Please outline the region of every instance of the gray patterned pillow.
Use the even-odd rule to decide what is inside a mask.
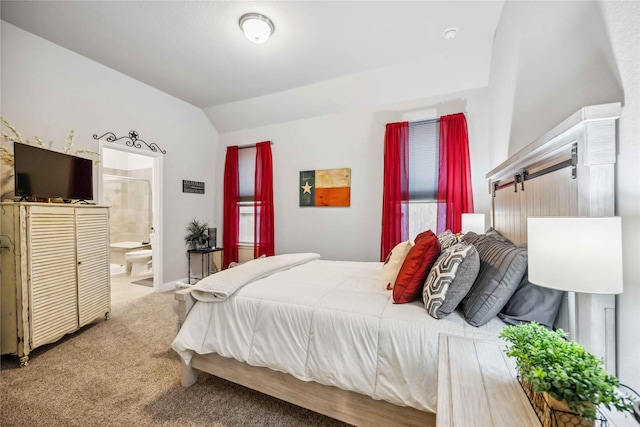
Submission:
[[[431,316],[437,319],[444,318],[454,310],[463,299],[473,284],[479,271],[480,265],[478,252],[473,245],[462,242],[454,245],[443,251],[430,271],[425,282],[423,293],[423,298],[426,309]]]
[[[460,242],[458,235],[454,234],[449,230],[447,230],[438,235],[437,237],[441,246],[442,250],[446,249]]]

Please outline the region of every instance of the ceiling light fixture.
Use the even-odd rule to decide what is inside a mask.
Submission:
[[[458,30],[457,28],[449,28],[443,32],[443,37],[448,40],[450,40],[456,37]]]
[[[265,43],[273,33],[275,29],[274,25],[270,19],[262,14],[254,13],[247,13],[240,18],[239,25],[246,36],[249,40],[255,43]]]

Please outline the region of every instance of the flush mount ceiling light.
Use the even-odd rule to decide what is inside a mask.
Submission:
[[[247,13],[240,18],[239,23],[241,29],[249,40],[255,43],[262,43],[266,42],[275,30],[274,25],[270,19],[262,14],[254,13]]]
[[[443,32],[443,37],[448,40],[450,40],[456,37],[458,30],[457,28],[449,28]]]

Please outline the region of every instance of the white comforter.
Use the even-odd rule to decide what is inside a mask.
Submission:
[[[214,352],[252,365],[266,367],[293,375],[299,379],[335,386],[394,403],[432,412],[436,410],[438,340],[439,333],[495,339],[504,325],[497,317],[482,328],[471,327],[457,311],[439,321],[427,314],[421,301],[399,305],[393,304],[391,292],[384,290],[381,284],[381,263],[314,260],[244,285],[224,302],[196,302],[172,345],[188,365],[194,352],[202,354]]]

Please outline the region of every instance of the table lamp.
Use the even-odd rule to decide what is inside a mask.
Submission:
[[[463,234],[469,232],[473,232],[477,234],[485,234],[485,215],[481,213],[462,213],[462,222],[461,231]]]
[[[528,221],[527,235],[528,255],[528,278],[531,283],[544,287],[568,291],[569,338],[576,340],[576,307],[575,293],[612,294],[623,293],[621,222],[620,217],[530,217]]]

